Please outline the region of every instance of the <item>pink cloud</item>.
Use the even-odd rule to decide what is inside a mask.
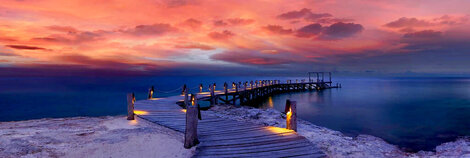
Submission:
[[[35,46],[21,45],[6,45],[6,47],[13,48],[13,49],[28,50],[45,50],[45,48]]]
[[[246,25],[251,24],[255,21],[253,19],[249,19],[237,18],[231,18],[227,19],[228,22],[233,25]]]
[[[186,20],[182,23],[183,26],[187,26],[191,28],[197,28],[201,27],[202,23],[201,21],[191,18]]]
[[[298,11],[291,11],[284,13],[281,14],[277,16],[277,18],[285,20],[291,19],[295,19],[302,18],[306,16],[311,14],[312,13],[310,9],[304,8]]]
[[[310,24],[303,27],[298,30],[296,36],[301,37],[310,37],[315,36],[321,33],[322,29],[323,29],[321,24],[316,23],[314,24]]]
[[[270,32],[270,33],[279,34],[289,34],[293,33],[293,30],[291,29],[284,29],[282,26],[278,25],[268,25],[263,27],[262,28],[264,29]]]
[[[225,40],[230,38],[234,36],[235,34],[230,31],[226,30],[222,31],[224,32],[211,32],[207,35],[211,38],[217,40]]]
[[[130,29],[124,30],[122,32],[133,35],[138,36],[146,36],[161,35],[171,32],[177,31],[177,29],[173,27],[169,24],[161,23],[156,23],[158,24],[148,25],[141,25],[135,26],[135,27]]]
[[[209,50],[211,50],[215,49],[215,48],[208,45],[197,43],[190,43],[188,44],[184,44],[176,45],[175,48],[191,49]]]

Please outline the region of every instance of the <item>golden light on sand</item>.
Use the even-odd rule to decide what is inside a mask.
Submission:
[[[271,108],[273,108],[274,104],[273,106],[273,100],[271,96],[269,97],[268,98],[268,106]]]
[[[139,110],[134,110],[134,114],[139,115],[146,115],[149,113],[147,111]]]
[[[294,130],[291,130],[284,128],[269,126],[270,127],[266,127],[266,129],[272,132],[277,133],[282,133],[291,132]],[[287,134],[291,134],[293,133],[289,133]]]
[[[129,125],[137,125],[138,124],[137,119],[133,119],[135,120],[130,120],[129,123]]]

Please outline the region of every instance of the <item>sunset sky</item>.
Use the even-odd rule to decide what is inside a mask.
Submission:
[[[435,74],[470,74],[470,0],[411,0],[407,1],[395,0],[300,0],[296,1],[266,0],[133,0],[0,0],[0,74],[5,75],[29,75],[38,74],[49,75],[72,74],[138,74],[149,75],[214,74],[251,74],[304,72],[309,71],[329,71],[352,74],[389,74],[412,73]]]

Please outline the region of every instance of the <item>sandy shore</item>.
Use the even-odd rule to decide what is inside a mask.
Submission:
[[[123,116],[85,117],[46,119],[12,122],[0,122],[0,158],[27,157],[75,157],[79,158],[86,157],[190,157],[194,154],[194,148],[188,150],[183,148],[183,134],[172,130],[140,119],[129,121]],[[337,131],[314,125],[306,121],[299,120],[298,133],[304,136],[331,157],[355,157],[359,158],[370,157],[441,157],[445,158],[452,157],[470,158],[470,137],[463,138],[437,146],[435,152],[427,151],[421,151],[417,153],[408,153],[401,150],[396,146],[388,143],[380,138],[368,135],[360,135],[356,137],[348,137]],[[215,112],[217,116],[229,119],[252,122],[258,124],[285,128],[285,115],[273,109],[258,109],[250,107],[235,108],[229,105],[220,105],[209,109]]]
[[[388,143],[380,138],[368,135],[360,135],[356,137],[352,137],[346,136],[340,132],[323,127],[317,126],[309,122],[299,119],[298,124],[298,133],[304,136],[325,152],[328,156],[337,158],[350,157],[359,158],[372,157],[376,158],[385,157],[424,157],[461,158],[470,158],[470,137],[463,138],[437,146],[435,152],[427,151],[421,151],[417,153],[410,153],[402,151],[399,147]],[[286,124],[285,120],[286,116],[277,110],[271,109],[259,109],[245,106],[237,108],[230,105],[220,105],[209,109],[213,111],[220,117],[243,121],[247,121],[263,125],[280,127],[285,128]]]
[[[100,158],[105,157],[109,158],[130,157],[191,157],[194,152],[194,148],[188,150],[183,148],[183,134],[148,122],[140,119],[129,121],[123,116],[115,116],[111,117],[82,117],[34,120],[13,122],[0,122],[0,158],[35,157],[69,157],[73,158],[94,157]]]

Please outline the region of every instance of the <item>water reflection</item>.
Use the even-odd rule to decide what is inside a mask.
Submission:
[[[424,150],[433,150],[436,145],[446,142],[455,140],[459,136],[470,135],[470,99],[468,92],[470,81],[446,78],[442,79],[346,79],[340,82],[344,85],[342,89],[333,89],[321,91],[303,92],[295,92],[276,95],[268,99],[260,107],[265,108],[274,108],[280,111],[284,110],[285,100],[289,99],[297,101],[298,107],[298,116],[315,124],[343,132],[347,135],[354,136],[361,134],[368,134],[380,137],[391,143],[411,151]]]

